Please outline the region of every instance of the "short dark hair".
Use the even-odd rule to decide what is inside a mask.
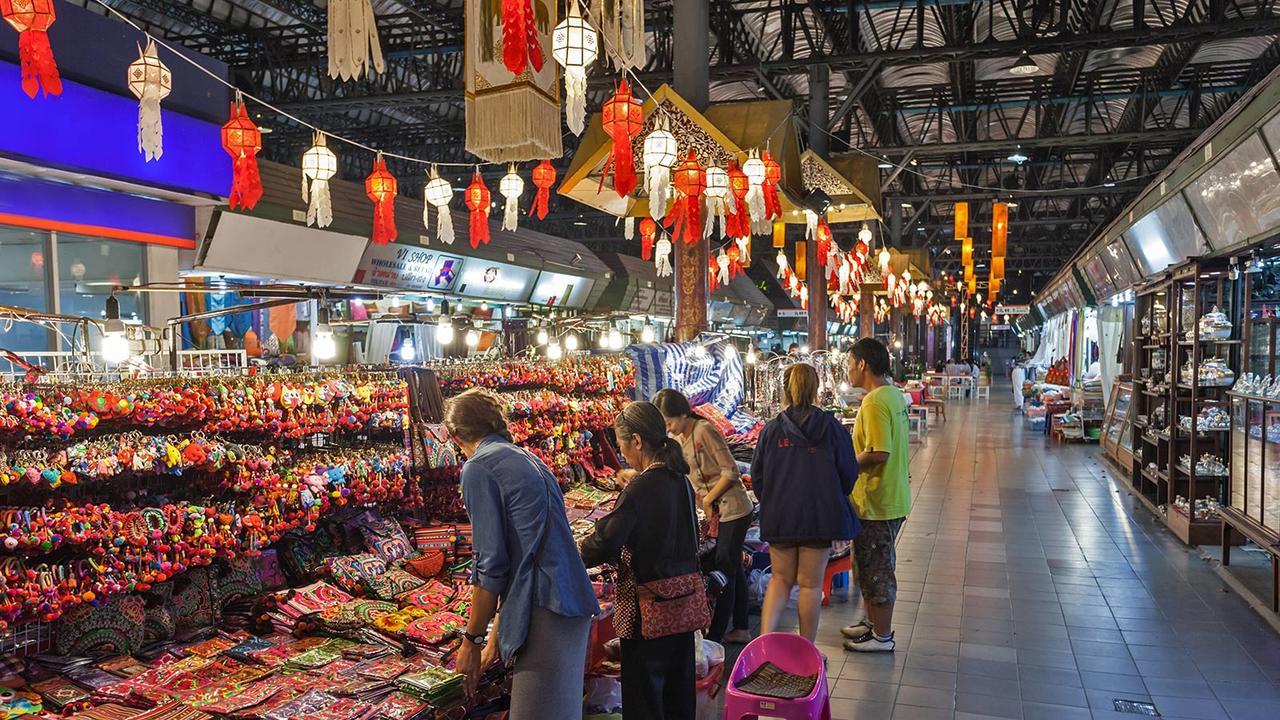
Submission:
[[[652,399],[652,403],[657,407],[663,416],[668,418],[691,417],[694,413],[690,403],[685,395],[677,390],[669,388],[665,388],[656,393]]]
[[[865,362],[869,371],[878,376],[884,376],[888,374],[890,369],[890,357],[887,347],[876,338],[861,338],[849,349],[852,356]]]
[[[679,443],[667,435],[664,418],[656,406],[648,402],[638,401],[627,404],[615,419],[614,427],[617,434],[625,436],[639,435],[641,439],[655,454],[657,460],[664,463],[668,469],[679,475],[686,475],[690,469],[685,460]],[[643,471],[643,467],[634,469]]]

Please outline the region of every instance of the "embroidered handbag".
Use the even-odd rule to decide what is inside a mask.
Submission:
[[[636,584],[639,607],[640,633],[643,638],[651,640],[696,630],[705,630],[711,622],[711,613],[701,575],[697,571],[685,574]],[[684,483],[689,495],[690,525],[696,545],[698,533],[692,493],[689,484]]]
[[[424,550],[418,557],[405,560],[402,566],[406,571],[422,579],[430,579],[440,574],[444,568],[445,554],[443,550],[436,549]]]
[[[386,561],[390,562],[408,557],[414,553],[408,537],[398,522],[391,519],[376,517],[371,517],[362,524],[361,529],[366,545],[370,551],[376,554]]]

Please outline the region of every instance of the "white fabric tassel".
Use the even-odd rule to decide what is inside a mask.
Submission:
[[[656,165],[647,169],[647,180],[650,216],[656,221],[661,222],[665,216],[670,195],[671,179],[671,169],[660,165]]]
[[[635,231],[635,218],[633,217],[629,216],[624,219],[624,238],[629,241],[634,239]]]
[[[580,136],[585,129],[586,115],[586,100],[587,80],[585,68],[570,67],[566,69],[564,74],[565,92],[566,123],[571,131],[576,135]]]
[[[721,249],[716,259],[718,269],[717,278],[718,283],[722,286],[727,286],[730,282],[730,259],[723,249]]]
[[[850,265],[847,263],[841,263],[838,273],[839,291],[841,295],[847,295],[851,293],[850,280]]]
[[[139,101],[138,128],[138,149],[144,156],[146,161],[158,160],[163,155],[163,134],[162,121],[159,98],[145,97]]]
[[[342,79],[357,79],[366,73],[383,73],[385,66],[376,25],[376,21],[370,0],[330,0],[328,8],[329,72],[330,77]]]
[[[736,238],[735,241],[739,249],[741,258],[749,259],[749,238]]]
[[[455,238],[451,215],[448,208],[440,208],[437,213],[437,235],[439,240],[445,244],[449,245],[453,244]]]
[[[329,226],[332,221],[332,208],[328,181],[316,179],[311,183],[310,192],[310,199],[307,218],[307,224],[323,228]]]
[[[763,189],[761,185],[751,184],[745,199],[750,217],[753,234],[765,234],[772,231],[772,222],[766,219],[767,211]]]
[[[655,260],[656,270],[658,277],[669,277],[673,275],[673,270],[670,258],[672,250],[672,245],[665,232],[655,245]]]
[[[718,237],[724,238],[726,234],[727,213],[732,206],[722,197],[712,197],[708,196],[705,204],[706,216],[703,234],[703,238],[706,239],[714,236],[716,221],[719,221],[719,230]]]
[[[806,240],[816,240],[819,220],[819,216],[811,210],[804,210],[806,222]]]
[[[785,275],[789,265],[788,261],[783,249],[779,249],[776,260],[778,267],[778,278],[781,278]]]
[[[503,230],[512,231],[516,230],[518,226],[519,204],[519,195],[506,196],[505,203],[503,221],[501,226]]]
[[[422,216],[422,221],[423,227],[428,229],[430,228],[429,215],[430,202],[425,199],[425,189],[424,194]]]

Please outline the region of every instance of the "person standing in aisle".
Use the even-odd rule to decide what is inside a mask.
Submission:
[[[509,720],[532,720],[549,717],[579,717],[582,711],[583,673],[563,670],[585,667],[591,618],[600,612],[594,591],[574,542],[558,483],[549,469],[534,455],[512,444],[502,400],[491,391],[473,388],[446,402],[443,424],[467,457],[460,476],[463,498],[473,531],[472,609],[456,663],[469,695],[475,692],[479,677],[492,662],[514,663]],[[491,621],[494,625],[493,637],[487,632]]]
[[[906,399],[889,377],[890,357],[886,346],[872,338],[862,338],[851,347],[849,365],[849,383],[867,391],[855,421],[853,444],[861,472],[850,498],[862,524],[862,532],[854,541],[854,557],[866,615],[865,621],[843,629],[845,650],[861,652],[892,652],[895,648],[892,620],[896,593],[896,540],[910,508],[908,433],[909,425]]]
[[[750,641],[747,582],[742,557],[744,541],[753,518],[754,507],[747,494],[736,463],[725,439],[713,424],[695,415],[687,398],[676,389],[662,389],[652,399],[664,417],[668,433],[678,440],[690,469],[688,477],[707,518],[717,527],[714,566],[725,577],[725,584],[716,600],[713,618],[707,637],[711,641],[744,644]],[[726,634],[731,618],[734,629]]]
[[[698,537],[693,493],[686,476],[689,470],[678,442],[667,435],[664,418],[655,405],[641,401],[628,404],[615,420],[615,431],[619,448],[629,467],[639,471],[619,494],[613,511],[597,521],[594,533],[579,546],[585,566],[594,567],[608,562],[619,565],[619,581],[615,604],[614,624],[621,641],[621,676],[623,709],[626,720],[693,720],[696,713],[695,651],[693,630],[656,637],[644,637],[641,596],[656,582],[698,574]],[[546,713],[542,717],[579,717]],[[574,668],[578,666],[561,663],[560,668]],[[703,595],[700,583],[696,593]]]
[[[752,485],[760,504],[760,535],[769,545],[772,573],[761,611],[761,633],[776,631],[793,587],[799,585],[798,609],[800,634],[811,641],[816,639],[821,608],[823,580],[833,541],[852,539],[859,534],[859,522],[848,499],[859,475],[849,431],[833,416],[817,407],[818,377],[813,365],[798,363],[785,369],[783,395],[785,409],[761,431],[751,466]]]

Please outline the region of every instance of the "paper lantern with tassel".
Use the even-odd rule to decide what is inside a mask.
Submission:
[[[587,67],[597,58],[599,41],[595,29],[582,19],[576,0],[570,0],[568,16],[555,28],[552,37],[552,57],[564,68],[566,121],[571,131],[576,135],[581,135],[585,127],[586,109]]]
[[[954,220],[953,237],[957,239],[969,237],[968,226],[969,221],[968,206],[968,202],[956,202],[954,206]]]
[[[878,265],[881,275],[888,275],[889,273],[891,261],[891,254],[887,246],[883,246],[878,255]]]
[[[502,230],[515,231],[518,226],[519,200],[524,188],[524,182],[517,172],[514,165],[509,165],[507,174],[500,179],[499,186],[500,193],[505,199]]]
[[[780,220],[776,220],[773,225],[772,244],[773,248],[781,248],[785,247],[786,237],[786,225],[784,221]]]
[[[962,245],[962,265],[967,266],[973,266],[973,238],[965,237],[961,239]]]
[[[765,197],[764,185],[768,169],[760,158],[757,151],[752,150],[742,167],[742,171],[748,181],[748,192],[745,198],[752,231],[762,233],[767,232],[768,222],[768,209]]]
[[[643,147],[642,161],[648,198],[650,217],[656,220],[662,220],[666,213],[671,184],[671,172],[677,161],[677,143],[673,135],[666,129],[667,123],[665,116],[660,116],[657,121],[657,128],[646,137]]]
[[[530,213],[542,221],[546,217],[549,207],[549,191],[556,181],[558,173],[548,159],[544,159],[532,170],[531,177],[537,191]]]
[[[229,199],[230,209],[252,209],[263,195],[263,189],[256,157],[262,148],[261,132],[248,116],[244,103],[237,92],[237,99],[231,104],[229,120],[221,127],[222,147],[233,159],[233,179]]]
[[[1006,203],[997,202],[992,205],[992,256],[1005,256],[1007,247],[1008,217],[1008,207]]]
[[[612,149],[608,166],[612,167],[615,190],[620,197],[627,197],[637,185],[632,144],[643,126],[643,104],[633,96],[629,85],[625,78],[620,81],[617,91],[602,107],[602,127],[612,140]]]
[[[0,0],[0,16],[19,33],[18,48],[23,90],[29,98],[35,98],[37,93],[42,90],[45,96],[62,94],[62,84],[47,33],[56,18],[55,0]]]
[[[691,150],[686,159],[677,166],[674,175],[674,183],[676,191],[676,199],[664,222],[665,227],[669,227],[676,242],[683,240],[688,245],[700,241],[703,228],[700,215],[703,194],[706,187],[706,173],[701,164],[697,161],[695,153]]]
[[[779,188],[782,175],[782,170],[780,165],[767,149],[761,156],[766,169],[764,184],[764,193],[767,211],[766,219],[774,220],[781,217],[783,212],[780,199]]]
[[[796,274],[801,277],[807,277],[807,241],[797,241],[795,246],[793,267]]]
[[[715,271],[715,277],[719,284],[726,287],[731,282],[731,273],[730,269],[731,261],[724,248],[721,248],[718,254],[713,260]]]
[[[673,274],[673,270],[671,262],[672,244],[667,235],[663,233],[656,244],[655,249],[655,258],[656,272],[659,277],[669,277]]]
[[[465,202],[470,211],[470,242],[472,249],[476,248],[481,244],[488,244],[490,240],[489,221],[489,216],[492,199],[491,194],[484,181],[478,169],[474,173],[472,182],[465,191]]]
[[[706,187],[704,192],[706,199],[706,218],[703,233],[704,238],[713,237],[717,219],[719,220],[720,230],[718,237],[725,237],[727,230],[727,221],[728,199],[730,194],[728,173],[722,168],[711,166],[706,169]]]
[[[398,235],[394,217],[394,202],[398,189],[398,181],[388,170],[383,156],[380,151],[375,158],[373,168],[365,183],[366,194],[374,203],[373,231],[371,240],[374,245],[385,245],[395,240]]]
[[[856,242],[854,248],[854,252],[858,259],[860,265],[865,263],[870,251],[870,245],[873,240],[873,234],[868,224],[864,222],[858,233]]]
[[[817,246],[817,260],[819,267],[826,267],[828,263],[828,259],[833,243],[833,236],[830,227],[823,219],[819,225],[816,238]]]
[[[790,270],[787,258],[783,249],[779,248],[776,258],[776,263],[779,269],[777,275],[778,279],[783,279],[784,277]]]
[[[749,211],[746,202],[746,198],[750,190],[750,181],[735,161],[731,160],[728,167],[729,180],[731,196],[728,223],[728,236],[734,238],[751,235],[751,221]]]
[[[502,0],[503,58],[504,64],[513,75],[519,76],[525,72],[526,67],[532,67],[535,72],[542,69],[544,59],[537,35],[536,18],[534,13],[532,0]]]
[[[308,203],[307,224],[323,228],[332,223],[332,209],[329,186],[329,180],[337,173],[338,161],[333,152],[327,148],[324,133],[316,132],[313,138],[313,146],[304,153],[301,164],[302,174],[302,198]]]
[[[424,189],[424,215],[423,219],[424,227],[429,227],[427,212],[427,207],[435,207],[437,212],[437,239],[446,244],[453,244],[455,237],[449,206],[453,198],[453,189],[449,182],[439,176],[434,165],[431,170],[430,178]]]
[[[344,80],[360,78],[366,74],[381,73],[386,70],[371,0],[330,0],[328,4],[328,73],[330,77]]]
[[[163,133],[160,103],[172,90],[172,76],[166,65],[160,60],[154,39],[149,39],[145,49],[139,49],[140,57],[128,67],[128,87],[139,101],[138,126],[138,148],[147,161],[157,160],[163,155]]]
[[[639,224],[639,231],[642,239],[641,258],[645,261],[649,261],[652,255],[657,231],[657,224],[652,218],[643,218]]]

